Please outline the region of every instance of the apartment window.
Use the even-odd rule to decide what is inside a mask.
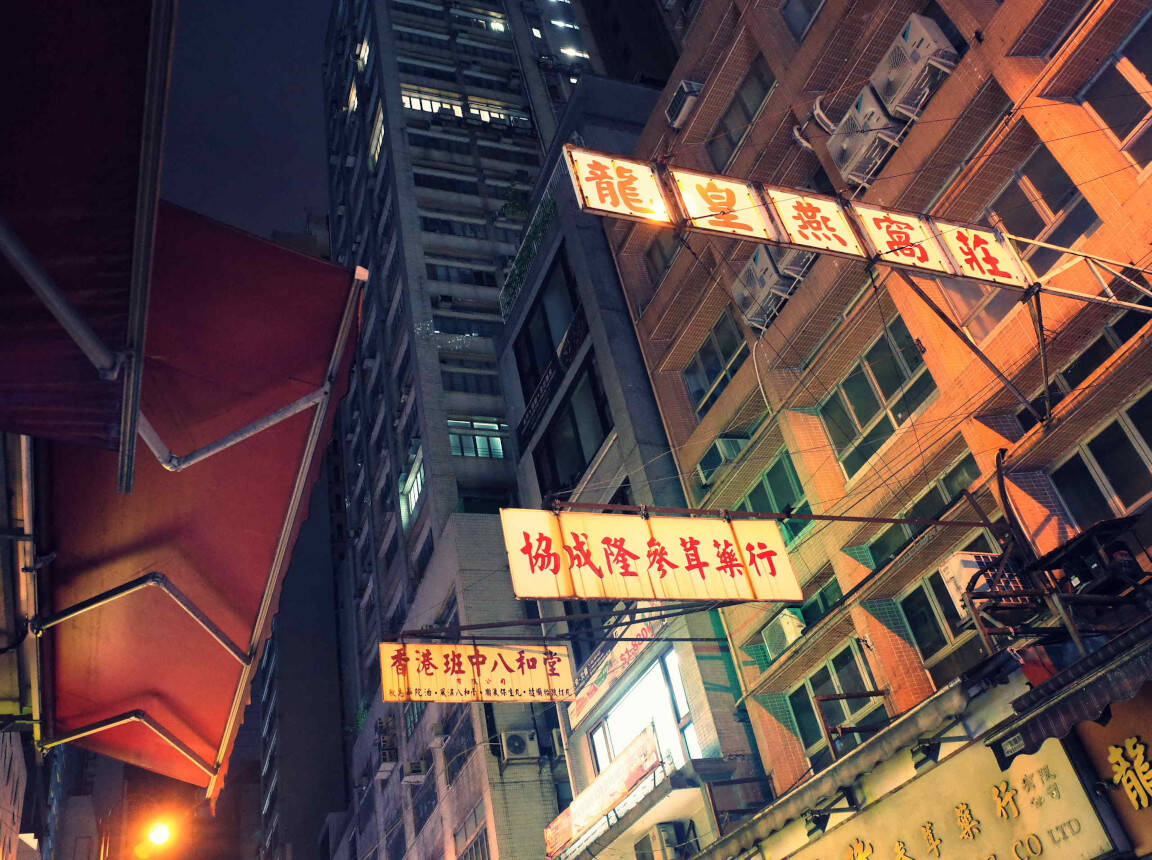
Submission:
[[[552,263],[544,282],[514,343],[514,352],[525,401],[530,399],[547,367],[554,361],[578,306],[574,281],[563,248]]]
[[[1082,529],[1096,522],[1129,513],[1142,506],[1152,494],[1152,391],[1149,391],[1124,410],[1089,440],[1077,446],[1071,457],[1052,471],[1052,479],[1071,516]]]
[[[935,571],[920,580],[897,601],[922,659],[928,661],[953,645],[964,630],[963,620],[939,571]]]
[[[458,860],[489,860],[490,856],[487,839],[486,820],[482,800],[473,809],[454,833],[454,842]]]
[[[802,41],[813,21],[823,5],[823,0],[786,0],[781,8],[781,13],[790,32],[798,43]]]
[[[470,712],[466,707],[461,715],[444,747],[445,771],[447,782],[451,785],[463,769],[471,752],[476,748],[475,734]]]
[[[899,516],[914,519],[935,519],[955,501],[980,475],[978,466],[971,453],[966,453],[961,459],[930,483],[929,487]],[[878,569],[889,561],[914,538],[925,530],[927,526],[902,523],[889,526],[867,545],[872,569]]]
[[[964,327],[976,342],[982,342],[1008,313],[1020,303],[1020,293],[968,280],[941,278],[940,283],[943,292],[959,324]]]
[[[367,65],[370,54],[370,44],[367,38],[363,38],[359,45],[356,54],[357,65],[360,72],[364,71]]]
[[[681,244],[676,231],[671,229],[657,231],[655,237],[645,251],[645,260],[649,275],[654,283],[659,282],[667,271],[679,250]]]
[[[402,524],[406,529],[415,516],[422,500],[422,492],[425,480],[425,471],[422,459],[421,452],[418,452],[414,464],[402,478],[400,486],[399,497]]]
[[[600,380],[595,359],[590,356],[574,379],[567,395],[558,406],[550,423],[535,448],[534,458],[541,495],[547,497],[555,493],[572,489],[580,480],[612,429],[613,423]]]
[[[405,87],[402,91],[402,103],[405,108],[428,113],[438,113],[443,110],[457,117],[463,117],[463,100],[459,94],[435,90],[421,90]]]
[[[723,171],[727,166],[733,154],[744,137],[775,83],[775,78],[762,56],[758,54],[740,84],[731,102],[710,135],[706,146],[713,164],[718,171]],[[788,0],[786,7],[798,0]]]
[[[368,147],[369,165],[373,171],[377,166],[384,138],[384,130],[383,109],[381,104],[377,103],[373,118]]]
[[[412,172],[414,184],[418,187],[447,191],[464,194],[479,195],[479,187],[475,181],[444,174],[425,173],[417,170]]]
[[[839,602],[844,597],[837,577],[833,576],[816,593],[801,605],[800,610],[806,627],[809,627],[827,615]]]
[[[924,364],[919,347],[900,318],[896,317],[886,327],[880,338],[865,350],[863,358],[835,388],[832,394],[819,408],[819,414],[847,476],[851,478],[936,390],[935,383]]]
[[[799,736],[814,772],[819,772],[833,761],[816,709],[818,704],[814,697],[862,692],[875,687],[865,661],[856,644],[852,642],[826,661],[797,687],[788,694],[788,701],[795,719]],[[865,726],[883,722],[888,716],[881,697],[855,697],[818,703],[828,727],[848,724]],[[835,740],[837,753],[841,755],[858,745],[863,738],[859,735],[843,735]]]
[[[386,841],[386,854],[387,860],[404,860],[407,844],[403,816],[398,814],[392,819],[394,823]]]
[[[989,217],[1011,234],[1069,248],[1083,236],[1093,231],[1100,222],[1096,212],[1048,150],[1041,144],[1023,164],[989,208]],[[1062,256],[1060,251],[1021,244],[1021,256],[1027,260],[1038,277],[1047,272]]]
[[[421,227],[424,231],[434,233],[484,239],[487,238],[487,231],[484,224],[441,217],[421,216]]]
[[[393,27],[393,34],[397,40],[447,51],[451,50],[450,45],[450,39],[449,35],[414,28],[410,28],[397,25]]]
[[[442,384],[445,390],[466,393],[492,395],[498,395],[500,391],[499,382],[494,363],[490,360],[458,358],[441,358],[441,374]]]
[[[1128,310],[1119,314],[1103,327],[1100,335],[1075,357],[1052,376],[1048,391],[1049,404],[1052,408],[1079,386],[1118,349],[1144,327],[1150,318],[1149,314],[1136,310]],[[1015,415],[1025,433],[1038,422],[1030,409],[1020,406]],[[1044,393],[1040,392],[1031,401],[1032,407],[1042,414],[1044,410]],[[1148,303],[1148,298],[1140,297],[1137,301],[1142,304]]]
[[[703,758],[692,718],[676,652],[670,649],[629,688],[625,695],[589,733],[595,767],[599,773],[649,726],[654,726],[658,748],[662,761],[683,767],[687,758]]]
[[[492,338],[497,337],[502,333],[504,326],[501,320],[484,317],[438,314],[433,314],[433,328],[440,333],[487,337]]]
[[[424,782],[412,790],[412,807],[415,833],[419,833],[424,827],[435,810],[437,805],[436,780],[432,768],[428,767]]]
[[[426,263],[426,274],[429,279],[461,284],[494,287],[498,285],[495,273],[491,271],[473,269],[436,263]]]
[[[729,308],[725,308],[721,316],[697,352],[682,373],[692,403],[698,416],[703,416],[713,405],[742,365],[749,353],[743,332]]]
[[[427,707],[427,702],[406,702],[403,706],[403,718],[405,729],[405,740],[410,739],[413,735],[420,720]]]
[[[398,62],[398,69],[401,73],[423,78],[430,78],[447,82],[456,83],[456,73],[453,67],[423,62],[413,59],[404,58]]]
[[[505,440],[508,430],[507,424],[493,419],[451,419],[447,420],[449,432],[450,451],[456,456],[486,458],[505,458]]]
[[[1107,60],[1103,68],[1082,94],[1082,100],[1109,131],[1121,149],[1141,168],[1152,162],[1152,19],[1148,19],[1130,36],[1126,44],[1115,54]]]
[[[787,510],[804,515],[812,511],[805,498],[804,489],[799,480],[787,450],[783,449],[735,508],[753,512],[779,512]],[[781,530],[787,542],[792,542],[811,524],[809,520],[790,520],[781,524]]]
[[[355,82],[353,82],[350,87],[350,88],[347,100],[347,112],[354,112],[358,106],[358,94]]]
[[[480,145],[479,150],[482,157],[494,159],[512,163],[534,166],[539,166],[539,156],[534,152],[529,150]]]

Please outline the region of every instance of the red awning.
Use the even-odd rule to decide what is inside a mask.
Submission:
[[[255,668],[255,654],[266,633],[319,462],[350,362],[355,291],[349,271],[299,254],[165,203],[158,214],[141,413],[177,456],[200,448],[329,385],[329,397],[181,471],[169,471],[141,444],[132,494],[116,493],[117,455],[73,444],[54,444],[50,464],[52,543],[50,614],[42,618],[45,659],[50,675],[48,744],[67,738],[93,750],[205,787],[210,798],[218,793]],[[59,618],[61,612],[101,594],[108,599],[82,613]]]

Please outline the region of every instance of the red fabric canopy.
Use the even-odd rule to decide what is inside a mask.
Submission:
[[[140,444],[133,493],[116,493],[117,455],[72,444],[55,444],[51,458],[51,514],[57,558],[51,567],[51,608],[54,613],[150,572],[161,572],[244,652],[264,639],[330,428],[352,352],[353,278],[345,269],[288,250],[168,204],[160,204],[149,314],[142,411],[173,453],[186,454],[319,389],[336,367],[332,397],[180,472],[169,472]],[[140,721],[92,733],[78,742],[88,748],[207,788],[210,798],[218,794],[256,663],[244,666],[162,590],[150,586],[51,627],[44,635],[47,665],[51,667],[49,742],[93,723],[141,708],[219,774],[212,775]]]

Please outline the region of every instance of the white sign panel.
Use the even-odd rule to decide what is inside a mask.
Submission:
[[[897,265],[932,270],[948,275],[954,274],[954,269],[935,237],[927,218],[907,213],[897,212],[853,202],[853,208],[866,236],[882,260]]]
[[[671,168],[669,172],[673,179],[682,210],[694,228],[750,238],[779,242],[781,238],[770,217],[751,185],[724,177]]]
[[[1030,282],[1023,269],[1014,250],[1007,241],[992,230],[934,220],[934,227],[951,256],[958,276],[1027,288]]]
[[[817,195],[808,195],[801,191],[769,186],[764,186],[764,190],[775,210],[790,243],[812,249],[863,257],[867,256],[860,244],[839,202],[834,199]]]
[[[654,167],[649,163],[618,158],[593,151],[566,146],[565,150],[577,195],[584,210],[670,224],[672,220]]]

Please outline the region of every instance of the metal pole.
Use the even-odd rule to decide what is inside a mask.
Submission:
[[[936,315],[1000,381],[1036,418],[1038,422],[1044,422],[1043,418],[1028,399],[979,347],[963,329],[953,321],[943,309],[939,307],[907,273],[899,269],[895,269],[898,275]]]
[[[103,380],[115,380],[120,369],[120,359],[108,349],[95,332],[77,312],[25,245],[12,231],[4,219],[0,219],[0,250],[94,366]]]
[[[1043,421],[1046,425],[1051,419],[1052,409],[1050,390],[1050,376],[1040,295],[1038,289],[1029,296],[1025,295],[1025,301],[1029,301],[1029,309],[1036,330],[1043,382],[1043,390],[1044,414]]]

